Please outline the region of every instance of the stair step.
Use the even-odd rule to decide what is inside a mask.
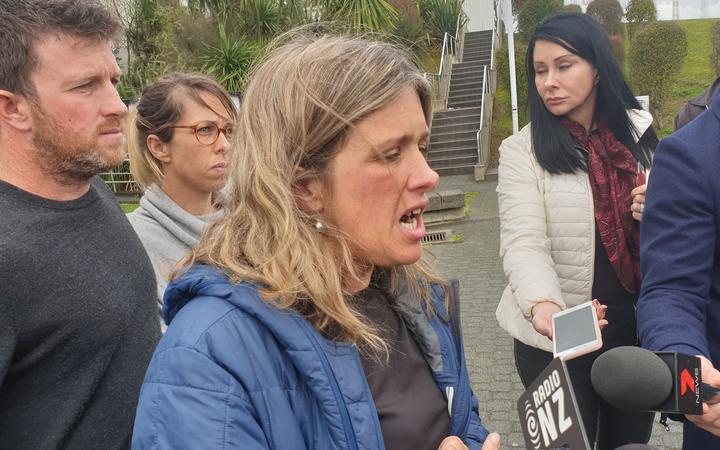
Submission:
[[[459,131],[452,133],[448,133],[440,135],[430,134],[430,143],[433,144],[440,142],[441,143],[446,143],[464,141],[471,139],[474,140],[476,139],[476,135],[477,129],[473,130],[472,129],[464,131]]]
[[[482,73],[484,64],[478,62],[469,62],[457,63],[452,65],[452,73],[459,73],[478,72]]]
[[[476,56],[468,57],[463,59],[463,63],[467,64],[468,63],[474,63],[479,62],[483,64],[489,64],[491,57],[490,55],[482,55],[484,56],[480,56],[474,57]]]
[[[443,133],[448,130],[461,131],[461,128],[467,125],[473,124],[474,125],[479,125],[480,121],[480,113],[466,116],[457,116],[449,118],[434,118],[432,124],[432,132]]]
[[[492,45],[492,39],[484,39],[468,40],[466,39],[463,44],[463,48],[467,49],[468,48],[478,48],[482,47],[485,48],[490,48]]]
[[[474,174],[475,170],[474,169],[474,165],[470,166],[466,166],[446,167],[440,167],[436,169],[432,169],[440,176],[463,175],[470,174]]]
[[[458,157],[435,160],[428,160],[428,163],[432,169],[446,167],[454,167],[468,165],[474,165],[477,161],[477,154],[469,156]]]
[[[450,88],[462,88],[468,86],[468,87],[477,85],[478,86],[482,86],[483,82],[482,71],[479,76],[475,74],[451,74]]]
[[[448,101],[448,107],[455,108],[481,107],[482,103],[480,100],[474,101],[469,101],[457,102],[449,100]]]
[[[471,128],[477,129],[479,126],[479,113],[478,115],[468,116],[459,119],[453,120],[433,121],[432,125],[431,134],[445,134],[449,132],[465,131]]]
[[[463,53],[463,61],[469,58],[473,58],[486,56],[488,57],[492,54],[492,50],[490,48],[484,49],[480,49],[478,50],[465,48],[465,49]]]
[[[449,91],[449,95],[456,95],[482,93],[483,91],[483,84],[481,80],[480,82],[460,84],[461,85],[455,85],[451,84]]]
[[[478,77],[482,78],[484,66],[490,66],[487,64],[481,64],[474,67],[467,66],[463,68],[454,67],[452,71],[451,77],[459,78],[464,81],[471,79],[474,77]]]
[[[471,116],[480,116],[480,108],[465,108],[463,109],[457,109],[441,111],[438,111],[433,114],[433,124],[438,120],[451,120],[462,117]]]
[[[455,102],[453,103],[468,101],[478,101],[482,100],[483,93],[481,89],[477,91],[465,92],[461,92],[448,96],[448,102]]]
[[[468,84],[453,86],[452,83],[449,92],[449,96],[482,94],[484,89],[483,82]]]
[[[473,151],[477,152],[477,140],[474,136],[473,140],[457,141],[449,143],[441,143],[431,144],[429,147],[429,151],[432,152],[439,151],[437,152],[446,151],[468,151],[468,149],[476,149]]]
[[[439,148],[431,149],[428,154],[428,160],[436,160],[444,158],[448,158],[474,155],[476,158],[477,154],[477,145],[475,144],[472,146],[468,146],[460,148],[450,148],[452,149]]]
[[[433,127],[430,134],[433,137],[435,137],[435,141],[443,140],[444,138],[449,137],[450,139],[454,136],[460,133],[476,132],[479,127],[479,119],[475,122],[465,123],[466,124],[451,125],[439,128],[434,126]]]

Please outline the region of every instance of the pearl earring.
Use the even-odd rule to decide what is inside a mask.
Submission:
[[[316,220],[314,226],[317,232],[322,233],[323,233],[326,231],[326,227],[325,226],[320,220]]]

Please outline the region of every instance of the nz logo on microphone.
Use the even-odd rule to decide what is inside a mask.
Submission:
[[[562,448],[569,448],[573,450],[590,450],[578,409],[564,362],[556,358],[543,371],[521,396],[517,403],[527,449],[544,450]]]

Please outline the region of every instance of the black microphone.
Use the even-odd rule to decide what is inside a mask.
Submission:
[[[653,411],[671,414],[702,414],[702,403],[713,403],[718,401],[718,388],[702,383],[701,366],[699,357],[673,352],[653,352],[637,347],[626,346],[612,349],[599,356],[594,363],[591,370],[591,381],[596,392],[607,402],[620,409],[632,411]]]

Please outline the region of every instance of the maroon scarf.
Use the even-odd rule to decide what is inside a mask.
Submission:
[[[630,151],[617,139],[609,129],[605,120],[600,121],[597,128],[588,135],[584,127],[573,121],[562,118],[562,123],[568,130],[577,143],[588,152],[588,165],[589,177],[593,195],[595,218],[599,234],[610,261],[622,285],[628,292],[635,293],[639,291],[640,281],[639,248],[639,223],[633,219],[630,207],[632,203],[631,191],[635,186],[637,170],[637,161]]]

